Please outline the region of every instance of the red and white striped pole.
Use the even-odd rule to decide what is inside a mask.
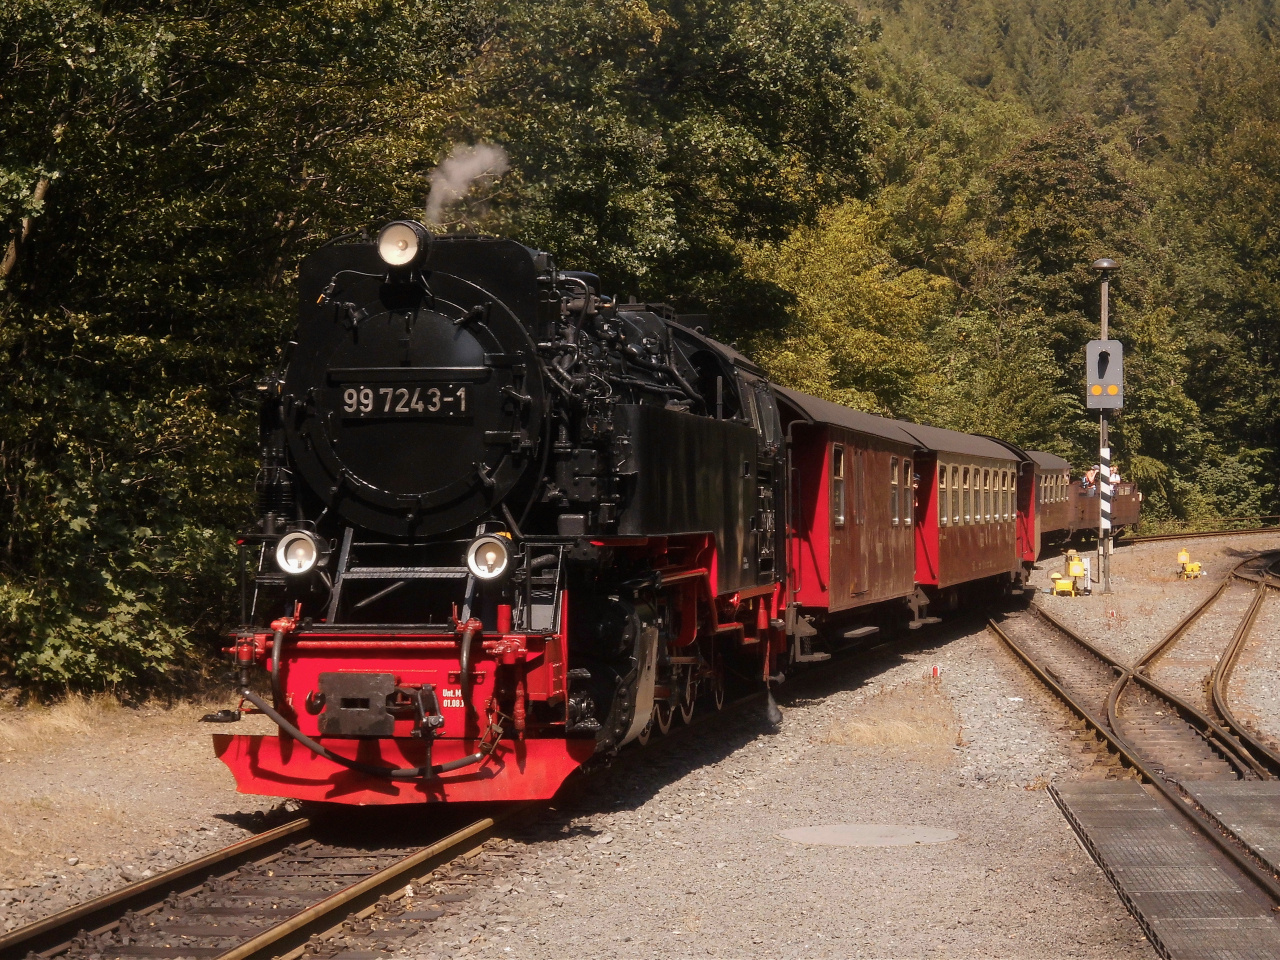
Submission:
[[[1098,576],[1102,594],[1111,594],[1110,573],[1110,561],[1112,542],[1111,507],[1112,494],[1111,475],[1111,454],[1109,442],[1107,416],[1104,409],[1100,414],[1099,474],[1097,479],[1099,500],[1099,528],[1097,544]],[[1101,279],[1101,340],[1108,341],[1109,307],[1109,275],[1104,269]]]

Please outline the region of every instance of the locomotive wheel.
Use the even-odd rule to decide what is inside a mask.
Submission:
[[[670,701],[656,701],[654,705],[653,719],[652,723],[661,734],[665,735],[670,731],[674,718],[674,710]]]
[[[710,688],[710,692],[714,708],[717,712],[723,709],[725,701],[725,683],[722,665],[717,664],[717,667],[711,679]]]
[[[641,746],[647,745],[651,738],[654,726],[654,720],[652,715],[642,731],[637,736],[637,742]]]
[[[686,725],[691,723],[693,718],[698,690],[697,680],[693,669],[686,669],[684,689],[679,704],[679,712],[681,720]]]

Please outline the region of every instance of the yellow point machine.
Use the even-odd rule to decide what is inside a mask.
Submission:
[[[1055,573],[1051,575],[1052,583],[1051,591],[1054,595],[1071,596],[1077,596],[1084,593],[1088,575],[1084,561],[1075,551],[1069,551],[1065,558],[1066,575]]]
[[[1192,561],[1188,550],[1184,547],[1180,551],[1177,557],[1179,568],[1178,575],[1180,579],[1193,579],[1201,577],[1203,573],[1200,562]]]

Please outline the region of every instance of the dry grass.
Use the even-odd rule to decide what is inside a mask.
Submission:
[[[11,755],[66,746],[78,739],[96,738],[142,722],[151,730],[184,729],[204,714],[235,703],[235,699],[216,700],[212,698],[168,704],[153,702],[138,708],[124,707],[110,694],[98,694],[90,697],[72,695],[61,701],[49,705],[31,704],[18,707],[0,706],[0,754]]]
[[[960,724],[952,702],[936,679],[928,678],[908,682],[881,692],[857,705],[857,716],[834,725],[823,739],[827,743],[902,752],[949,755],[952,747],[960,743]]]
[[[0,710],[0,751],[15,752],[45,747],[70,737],[87,734],[101,726],[120,710],[119,702],[106,695],[99,695],[91,698],[74,696],[48,706],[36,705]]]

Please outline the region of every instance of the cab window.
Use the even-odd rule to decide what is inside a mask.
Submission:
[[[776,450],[781,441],[780,432],[780,424],[775,401],[767,383],[759,381],[754,384],[760,420],[765,443]]]

